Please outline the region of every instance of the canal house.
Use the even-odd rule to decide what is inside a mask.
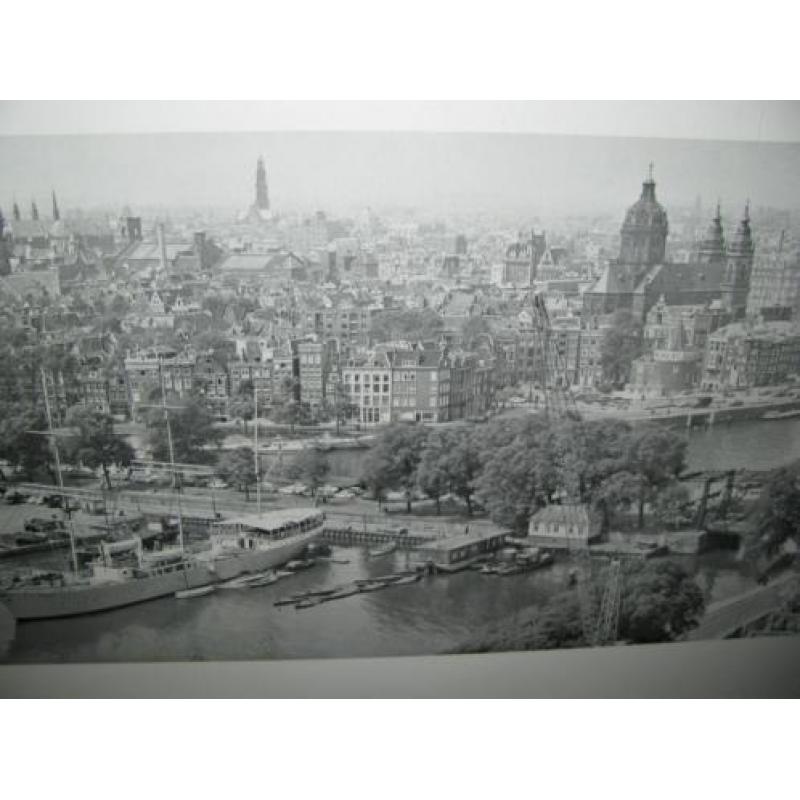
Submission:
[[[540,509],[534,513],[529,522],[528,537],[530,544],[543,547],[566,548],[572,543],[587,544],[599,539],[602,532],[602,521],[599,515],[591,512],[586,504],[551,504]]]

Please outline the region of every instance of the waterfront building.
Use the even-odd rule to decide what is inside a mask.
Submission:
[[[386,352],[381,350],[352,357],[343,363],[341,371],[342,386],[349,399],[350,417],[362,425],[367,427],[388,423],[392,417],[392,364]]]
[[[450,359],[433,343],[405,343],[390,348],[387,353],[391,367],[391,417],[393,421],[445,422],[450,420],[449,406],[450,396]]]
[[[747,315],[759,315],[768,320],[800,318],[800,248],[788,238],[785,232],[781,232],[777,248],[774,252],[757,256],[753,268],[750,289],[747,301]]]
[[[762,323],[756,323],[746,320],[724,326],[709,336],[706,346],[701,387],[705,391],[719,391],[727,389],[746,388],[778,384],[800,374],[800,325],[794,322],[782,321]]]
[[[647,315],[643,335],[647,352],[632,362],[630,389],[643,396],[666,396],[692,389],[700,383],[706,342],[711,334],[731,319],[731,313],[723,307],[721,299],[704,306],[684,305],[671,306],[666,304],[663,295]]]
[[[528,532],[528,540],[533,544],[538,546],[560,548],[569,547],[570,541],[580,544],[587,544],[600,538],[602,531],[602,521],[599,515],[592,512],[586,504],[550,504],[536,511],[530,518]]]
[[[124,360],[125,372],[130,390],[131,403],[133,408],[140,405],[151,403],[153,394],[163,385],[165,391],[174,393],[180,398],[193,396],[193,380],[196,358],[194,353],[190,351],[180,352],[171,348],[151,348],[129,353]]]
[[[297,341],[293,343],[298,366],[299,394],[301,402],[307,404],[312,409],[319,409],[325,404],[326,396],[326,385],[330,362],[329,349],[322,342],[311,340],[309,341]]]
[[[478,354],[461,351],[448,352],[450,367],[448,409],[449,420],[466,419],[485,415],[491,407],[494,396],[494,365],[492,359],[482,357]]]

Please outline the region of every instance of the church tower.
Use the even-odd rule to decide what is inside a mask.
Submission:
[[[705,236],[699,244],[697,258],[698,262],[704,264],[720,264],[724,262],[726,257],[726,248],[721,220],[721,209],[719,201],[716,208],[716,214],[708,228]]]
[[[744,316],[746,308],[754,256],[754,245],[750,226],[749,201],[745,206],[744,214],[731,243],[728,248],[725,275],[722,285],[722,301],[724,306],[734,319],[739,319]]]
[[[265,167],[263,157],[259,157],[257,164],[256,181],[256,194],[255,207],[261,211],[268,211],[270,207],[269,200]]]
[[[60,220],[60,213],[59,208],[57,202],[55,191],[53,189],[52,194],[52,213],[53,219],[56,223]]]
[[[638,201],[628,209],[621,230],[621,243],[619,263],[643,268],[638,272],[643,273],[648,268],[664,261],[668,228],[667,213],[656,199],[655,190],[656,185],[653,176],[653,166],[651,162],[648,177],[642,185],[642,192]]]
[[[32,201],[31,206],[31,210],[32,220],[37,221],[39,220],[39,214],[37,205],[35,201]]]

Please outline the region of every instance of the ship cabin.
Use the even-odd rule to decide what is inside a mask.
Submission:
[[[237,549],[251,550],[264,548],[271,544],[287,538],[312,533],[321,533],[326,515],[314,508],[293,508],[274,510],[260,514],[249,515],[231,519],[220,520],[212,525],[210,537],[212,548]]]
[[[411,557],[416,561],[425,564],[434,564],[445,567],[464,562],[469,562],[477,558],[482,557],[503,547],[507,534],[495,532],[476,532],[432,541],[413,552]]]

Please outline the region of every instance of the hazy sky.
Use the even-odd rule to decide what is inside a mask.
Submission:
[[[62,208],[131,205],[246,207],[252,202],[256,158],[264,154],[273,208],[346,212],[366,206],[408,205],[431,211],[448,210],[545,213],[580,212],[617,213],[636,198],[649,161],[654,161],[659,199],[666,205],[690,204],[701,194],[707,207],[719,196],[731,212],[750,197],[754,206],[800,207],[800,144],[611,138],[497,133],[276,132],[272,133],[200,133],[0,137],[0,206],[8,217],[13,196],[28,215],[32,197],[49,214],[49,191],[55,187]]]

